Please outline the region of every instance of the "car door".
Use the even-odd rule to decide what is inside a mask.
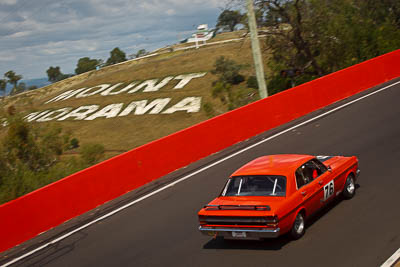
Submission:
[[[320,207],[324,206],[325,204],[333,198],[335,191],[335,183],[332,174],[325,165],[321,163],[318,159],[312,159],[314,160],[310,160],[309,164],[314,165],[313,169],[313,176],[318,188],[316,194],[316,198],[319,199],[319,203]]]
[[[310,215],[316,211],[321,207],[321,203],[318,195],[318,191],[320,188],[320,186],[315,178],[314,180],[316,165],[309,161],[299,167],[295,172],[297,188],[300,193],[302,197],[302,204],[306,208],[306,212]]]

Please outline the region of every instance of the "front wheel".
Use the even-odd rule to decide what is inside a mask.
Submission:
[[[296,217],[291,230],[290,232],[290,236],[294,239],[296,240],[300,238],[304,235],[305,231],[305,222],[304,215],[300,212],[299,212]]]
[[[351,199],[355,194],[355,181],[354,176],[350,174],[347,178],[346,181],[343,192],[343,195],[345,199]]]

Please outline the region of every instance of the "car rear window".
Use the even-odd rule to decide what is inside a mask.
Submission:
[[[255,176],[236,176],[229,179],[222,193],[222,196],[285,196],[286,192],[286,177],[282,176],[274,175],[259,175]]]

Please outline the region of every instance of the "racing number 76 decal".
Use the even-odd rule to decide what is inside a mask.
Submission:
[[[327,184],[324,186],[324,201],[328,199],[329,197],[333,195],[334,191],[334,180],[331,181]]]

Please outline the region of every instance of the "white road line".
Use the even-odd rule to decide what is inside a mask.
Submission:
[[[29,252],[6,263],[1,267],[5,267],[17,262],[41,250],[66,238],[81,230],[86,228],[93,224],[109,217],[119,212],[160,192],[181,182],[186,180],[195,175],[204,171],[229,159],[247,151],[259,145],[295,129],[311,122],[327,115],[348,106],[361,100],[368,97],[383,91],[395,85],[400,84],[400,81],[389,85],[366,95],[342,105],[333,109],[308,120],[282,131],[238,151],[204,167],[181,178],[152,192],[145,195],[108,213],[86,224],[43,245]]]
[[[400,247],[389,259],[385,261],[386,262],[382,264],[381,267],[391,267],[399,258],[400,260]]]

